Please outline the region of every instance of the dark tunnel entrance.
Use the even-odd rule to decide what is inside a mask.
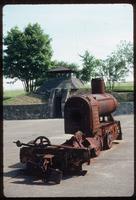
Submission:
[[[56,96],[54,102],[54,118],[62,118],[62,114],[61,103],[62,99],[61,94],[60,96]]]

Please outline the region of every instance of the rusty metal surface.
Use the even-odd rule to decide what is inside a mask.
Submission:
[[[37,138],[30,143],[30,142],[25,144],[18,141],[15,142],[18,147],[21,147],[20,152],[20,160],[21,162],[26,164],[26,170],[28,174],[32,175],[36,175],[40,177],[45,183],[49,183],[52,182],[56,184],[59,184],[63,175],[84,175],[88,172],[87,171],[82,169],[82,164],[85,163],[89,164],[89,161],[91,157],[91,153],[92,147],[88,148],[82,143],[86,140],[79,131],[77,133],[64,143],[60,145],[54,145],[50,143],[49,139],[43,136],[41,136]]]
[[[103,80],[99,78],[95,78],[97,79],[92,79],[91,86],[92,84],[92,94],[104,94],[105,92],[105,87],[104,80]]]
[[[99,115],[106,115],[111,113],[115,111],[118,106],[118,102],[117,101],[112,95],[106,93],[104,94],[97,94],[93,95],[93,98],[96,99],[97,103],[98,102]]]
[[[93,81],[96,85],[101,87],[96,89],[101,93],[99,94],[94,94],[73,96],[68,99],[65,104],[64,113],[65,129],[65,133],[72,133],[73,135],[70,139],[66,140],[63,144],[57,145],[53,145],[48,138],[44,136],[40,136],[36,138],[36,139],[25,144],[18,141],[15,142],[18,147],[21,147],[20,152],[20,161],[26,164],[26,167],[30,174],[33,172],[41,177],[45,183],[52,182],[56,183],[56,184],[60,183],[61,179],[63,175],[84,175],[88,172],[82,169],[83,163],[90,164],[90,159],[99,155],[100,151],[110,149],[112,145],[113,140],[117,139],[121,139],[121,135],[122,135],[120,123],[119,121],[115,121],[111,114],[116,108],[118,104],[115,98],[111,95],[104,93],[104,83],[98,79]]]
[[[71,97],[66,101],[64,109],[65,131],[65,133],[69,133],[73,134],[77,131],[80,130],[84,132],[89,136],[94,134],[100,126],[100,116],[106,116],[110,117],[111,113],[115,111],[118,105],[118,103],[116,99],[111,95],[106,93],[104,93],[104,83],[102,80],[98,79],[93,79],[93,86],[92,88],[97,90],[96,92],[96,93],[93,91],[93,94],[88,94],[76,95]],[[100,90],[98,87],[99,86],[100,86]],[[98,94],[97,92],[101,92]],[[96,88],[97,85],[97,89]]]
[[[79,130],[81,130],[87,134],[90,134],[91,131],[95,132],[95,130],[99,128],[100,124],[99,121],[99,117],[102,116],[109,115],[116,110],[118,104],[116,99],[111,95],[106,94],[104,95],[93,95],[89,94],[91,95],[86,95],[74,96],[68,99],[66,103],[65,104],[64,111],[65,129],[65,133],[72,133],[72,134]]]
[[[92,96],[87,97],[82,95],[83,96],[75,96],[71,97],[66,101],[64,109],[64,117],[65,129],[65,133],[70,133],[74,134],[76,131],[80,130],[86,133],[87,134],[89,134],[90,130],[91,129],[92,129],[93,118],[91,118],[91,106],[90,101],[95,104],[96,103],[97,103],[92,97],[92,102],[90,98]]]

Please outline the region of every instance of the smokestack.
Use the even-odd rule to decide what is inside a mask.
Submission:
[[[91,83],[92,87],[92,94],[104,94],[105,92],[105,87],[104,80],[100,78],[94,78],[96,79],[92,79]]]

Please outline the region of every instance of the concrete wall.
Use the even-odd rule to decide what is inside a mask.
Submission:
[[[49,117],[49,113],[48,104],[37,104],[35,105],[4,105],[3,108],[3,118],[7,120],[13,120],[30,119],[45,119]],[[121,102],[118,108],[117,109],[113,114],[114,115],[129,114],[133,114],[134,104],[133,102]]]

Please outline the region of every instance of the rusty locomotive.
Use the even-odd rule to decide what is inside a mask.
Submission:
[[[68,98],[65,104],[64,111],[64,121],[65,133],[72,134],[72,137],[68,140],[66,140],[63,144],[57,145],[53,145],[47,137],[43,136],[39,136],[34,140],[27,143],[21,143],[19,140],[15,142],[18,147],[21,147],[20,152],[20,162],[25,163],[27,172],[30,174],[35,174],[41,177],[45,183],[54,183],[59,184],[63,176],[68,175],[84,175],[88,172],[82,169],[83,162],[84,163],[90,164],[90,160],[94,157],[99,155],[100,151],[110,149],[114,140],[122,140],[122,135],[121,126],[119,121],[114,120],[112,114],[116,109],[118,105],[117,101],[111,94],[105,93],[105,87],[103,79],[92,79],[92,93],[86,94],[74,95]]]

